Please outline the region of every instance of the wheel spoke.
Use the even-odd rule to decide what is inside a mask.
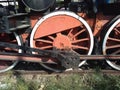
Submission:
[[[116,42],[120,42],[120,39],[113,38],[109,37],[108,40],[115,41]]]
[[[40,47],[40,49],[49,49],[54,47],[52,46],[42,46],[44,47]]]
[[[72,33],[74,29],[72,28],[69,32],[67,36],[69,37]]]
[[[79,46],[75,45],[72,45],[73,50],[74,49],[78,49],[89,50],[88,47]]]
[[[112,54],[115,55],[117,54],[120,53],[120,50],[118,50],[116,51],[111,53],[112,56]]]
[[[40,41],[41,42],[48,43],[52,44],[54,42],[47,40],[39,39],[35,39],[35,41]]]
[[[52,40],[56,39],[52,36],[48,36],[48,38],[50,38]]]
[[[86,31],[86,29],[82,29],[84,30],[81,30],[74,35],[73,36],[72,38],[74,38],[81,34],[82,33]]]
[[[106,49],[109,49],[120,48],[120,45],[114,45],[110,46],[107,46]]]
[[[72,41],[72,43],[76,43],[88,41],[90,39],[88,38],[82,38],[84,39],[76,40]]]
[[[115,31],[120,34],[120,31],[116,28],[114,28]]]

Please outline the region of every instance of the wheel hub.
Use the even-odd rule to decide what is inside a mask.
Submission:
[[[56,37],[53,42],[53,47],[57,48],[58,49],[71,49],[71,43],[70,39],[66,36],[61,34],[62,33],[58,33]]]

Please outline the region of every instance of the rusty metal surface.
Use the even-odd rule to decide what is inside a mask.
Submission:
[[[85,60],[83,59],[92,60],[100,60],[109,59],[116,60],[120,60],[120,55],[80,55],[80,59]]]
[[[56,63],[52,61],[50,61],[50,57],[34,57],[19,55],[0,55],[0,60],[14,61],[18,60],[23,61],[33,62],[37,62],[50,63]],[[120,55],[80,55],[80,60],[102,60],[107,59],[116,60],[120,60]],[[45,61],[46,59],[48,61]],[[44,61],[42,61],[43,59]]]
[[[35,62],[45,62],[50,63],[54,63],[56,62],[50,61],[49,62],[50,58],[51,57],[46,58],[48,57],[44,58],[46,57],[33,57],[20,55],[0,55],[0,60],[4,61],[2,60],[9,61],[16,61],[17,60],[22,61]],[[44,60],[48,59],[47,60],[47,61]]]

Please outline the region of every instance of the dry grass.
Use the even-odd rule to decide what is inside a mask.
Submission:
[[[35,79],[30,80],[26,80],[25,78],[20,75],[18,76],[14,76],[12,73],[7,76],[4,80],[0,82],[0,90],[120,90],[120,76],[112,76],[103,74],[99,72],[97,72],[93,74],[87,74],[87,73],[81,76],[78,74],[72,74],[63,76],[58,74],[59,75],[48,77],[43,77],[45,76],[39,77],[42,79],[38,80],[33,80]]]

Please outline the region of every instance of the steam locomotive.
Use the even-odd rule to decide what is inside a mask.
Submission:
[[[77,65],[78,68],[88,63],[87,60],[82,60],[78,59],[79,55],[119,55],[120,53],[120,34],[120,0],[0,0],[0,52],[1,54],[10,53],[26,53],[28,52],[20,48],[9,48],[7,44],[3,44],[3,46],[1,46],[3,42],[4,43],[16,44],[16,45],[24,47],[25,46],[45,51],[59,53],[68,57],[69,58],[69,62],[68,62],[63,65],[62,66],[66,65],[66,67],[71,65],[71,67],[75,65]],[[41,58],[41,66],[42,66],[47,69],[54,71],[59,71],[63,69],[61,66],[61,64],[58,59],[52,58],[50,57],[46,59]],[[14,68],[16,66],[19,61],[6,61],[3,59],[4,60],[0,60],[0,72],[4,72]],[[120,70],[120,61],[116,60],[106,59],[107,64],[111,66],[113,68],[117,70]],[[37,53],[33,50],[30,55],[33,55]],[[62,62],[65,63],[64,59]]]

